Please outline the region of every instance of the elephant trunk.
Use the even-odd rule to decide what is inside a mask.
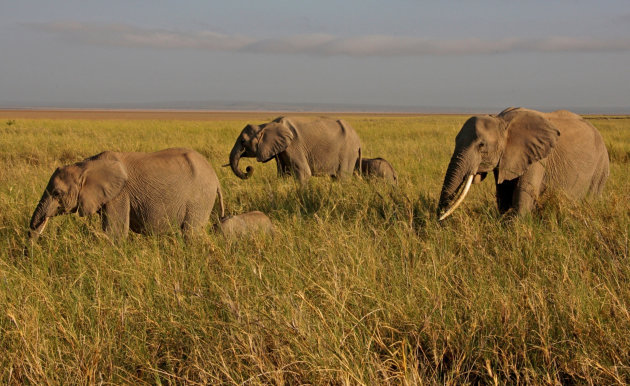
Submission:
[[[31,218],[29,228],[29,240],[36,241],[43,231],[48,221],[48,219],[56,214],[58,207],[57,201],[53,199],[48,192],[45,192],[38,204]]]
[[[236,176],[242,179],[247,179],[252,175],[253,171],[253,167],[249,166],[246,169],[246,173],[243,173],[239,168],[238,164],[241,157],[246,150],[237,142],[234,146],[230,154],[230,165],[232,170]]]
[[[467,177],[463,188],[461,192],[458,196],[453,204],[443,211],[437,221],[442,221],[455,211],[460,204],[462,203],[468,192],[474,177],[472,174]]]
[[[440,196],[438,207],[439,222],[449,216],[461,203],[467,194],[476,172],[469,157],[466,156],[465,152],[460,152],[456,151],[453,155],[448,166]]]

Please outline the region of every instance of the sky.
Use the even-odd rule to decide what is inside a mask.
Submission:
[[[371,0],[285,0],[232,1],[168,0],[54,0],[0,0],[0,107],[123,107],[146,106],[169,108],[283,104],[338,106],[387,110],[450,111],[499,111],[508,106],[521,106],[546,110],[565,108],[581,112],[630,112],[630,0],[465,1]]]

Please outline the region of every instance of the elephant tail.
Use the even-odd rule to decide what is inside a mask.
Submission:
[[[361,147],[359,147],[358,152],[358,157],[355,166],[355,170],[357,171],[359,175],[363,175],[362,164],[362,152]]]
[[[220,207],[220,219],[223,219],[225,216],[225,209],[224,204],[222,191],[220,186],[218,186],[217,189],[217,195]]]

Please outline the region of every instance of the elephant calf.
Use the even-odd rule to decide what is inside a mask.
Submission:
[[[150,153],[127,153],[106,151],[74,164],[56,168],[30,220],[30,240],[38,239],[50,217],[78,212],[79,216],[86,216],[99,212],[101,216],[103,230],[113,238],[125,237],[129,230],[141,234],[166,232],[176,227],[186,231],[207,224],[217,196],[219,198],[221,218],[224,214],[223,198],[217,175],[207,160],[200,154],[190,149],[172,148]]]
[[[397,175],[392,165],[386,160],[382,158],[363,158],[361,161],[361,167],[360,171],[363,176],[369,177],[373,177],[382,178],[395,184],[397,184]]]
[[[228,237],[245,236],[252,235],[258,233],[262,233],[271,235],[273,232],[273,226],[268,216],[258,210],[245,213],[226,217],[221,219],[219,227],[224,236]]]

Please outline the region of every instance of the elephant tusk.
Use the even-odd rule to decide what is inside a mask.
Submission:
[[[455,211],[455,210],[463,201],[469,190],[473,180],[474,176],[473,174],[469,175],[467,179],[464,187],[462,191],[457,199],[453,205],[449,208],[439,217],[438,221],[442,221],[443,220]]]
[[[49,217],[45,217],[44,221],[39,225],[37,229],[35,229],[31,230],[31,237],[33,237],[37,238],[41,235],[49,220]]]
[[[46,226],[49,220],[49,217],[46,217],[44,221],[39,230],[39,234],[41,234],[44,230],[44,229]]]
[[[49,222],[49,217],[46,217],[43,222],[40,226],[38,230],[36,231],[38,236],[43,232],[45,227],[46,227],[48,220]]]

